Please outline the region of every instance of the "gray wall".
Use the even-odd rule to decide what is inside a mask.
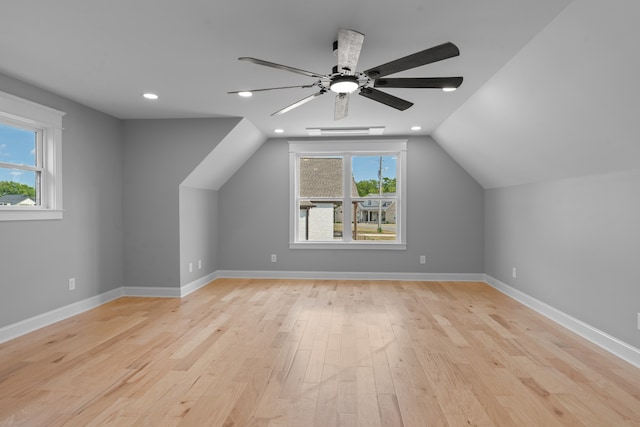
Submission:
[[[413,137],[408,140],[407,171],[407,212],[408,234],[406,251],[332,250],[289,249],[289,172],[288,141],[284,139],[269,139],[219,191],[219,270],[321,271],[467,273],[483,273],[483,189],[429,137]],[[419,265],[419,255],[427,255],[427,265]],[[270,263],[270,253],[278,254],[278,263]]]
[[[485,273],[523,292],[634,346],[640,349],[640,335],[637,329],[637,314],[640,310],[640,197],[640,170],[592,176],[498,189],[487,190],[485,201]],[[512,267],[517,267],[517,279],[512,278]]]
[[[0,222],[0,327],[118,288],[123,285],[122,236],[122,128],[120,120],[0,74],[0,90],[66,112],[63,119],[62,148],[62,166],[64,219],[50,221],[16,221]],[[76,291],[68,291],[68,280],[72,277],[76,278]]]
[[[124,135],[124,222],[125,226],[124,241],[124,274],[126,286],[159,287],[179,287],[181,283],[179,200],[179,186],[188,175],[239,122],[239,118],[217,119],[126,120],[123,125]]]
[[[180,222],[180,284],[185,285],[216,271],[218,264],[217,248],[218,232],[217,225],[218,195],[217,191],[181,186],[179,193],[180,206],[179,210]],[[188,263],[192,263],[193,271],[189,272]],[[202,261],[200,269],[197,261]]]

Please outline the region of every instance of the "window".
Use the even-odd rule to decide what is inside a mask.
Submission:
[[[313,248],[406,249],[405,231],[406,227],[405,211],[406,195],[405,183],[406,141],[394,140],[369,140],[365,141],[290,141],[290,248]]]
[[[61,123],[64,113],[5,93],[0,92],[0,220],[21,220],[62,219],[61,174]]]

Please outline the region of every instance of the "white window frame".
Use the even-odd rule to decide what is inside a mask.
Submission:
[[[24,167],[25,170],[33,170],[41,172],[38,192],[39,204],[33,207],[13,206],[0,206],[0,221],[47,220],[63,219],[62,198],[62,172],[61,153],[62,131],[62,118],[66,113],[7,93],[0,92],[0,122],[9,126],[22,127],[37,132],[36,167]]]
[[[331,140],[289,141],[289,150],[290,188],[289,248],[294,249],[364,249],[387,250],[406,250],[406,159],[407,151],[406,140],[395,139],[391,140],[370,139],[368,140]],[[344,207],[351,206],[352,200],[361,198],[351,195],[351,156],[384,155],[397,155],[396,184],[396,241],[391,242],[385,241],[358,241],[352,240],[350,229],[352,221],[352,210]],[[344,191],[343,199],[343,226],[350,228],[343,230],[343,241],[304,241],[298,240],[299,192],[298,182],[299,170],[299,158],[306,156],[332,156],[332,155],[344,157],[343,187]]]

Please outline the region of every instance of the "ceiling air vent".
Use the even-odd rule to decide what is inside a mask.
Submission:
[[[305,128],[309,136],[356,136],[379,135],[383,135],[385,127],[359,127],[357,128]]]

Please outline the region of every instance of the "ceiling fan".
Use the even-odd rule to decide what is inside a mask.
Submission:
[[[337,53],[338,63],[333,69],[331,74],[320,74],[251,57],[240,57],[239,60],[287,71],[318,79],[313,83],[306,85],[278,87],[228,92],[230,94],[238,94],[248,96],[253,92],[295,88],[307,88],[318,87],[319,91],[273,113],[272,115],[280,115],[292,110],[330,91],[336,92],[334,115],[334,121],[347,117],[348,109],[349,95],[357,90],[360,95],[399,110],[403,111],[411,107],[413,103],[389,94],[375,88],[433,88],[445,90],[454,90],[461,85],[463,77],[387,78],[385,76],[460,55],[459,49],[452,43],[448,42],[357,73],[356,67],[364,39],[364,34],[353,30],[339,29],[338,40],[334,42],[334,52]]]

